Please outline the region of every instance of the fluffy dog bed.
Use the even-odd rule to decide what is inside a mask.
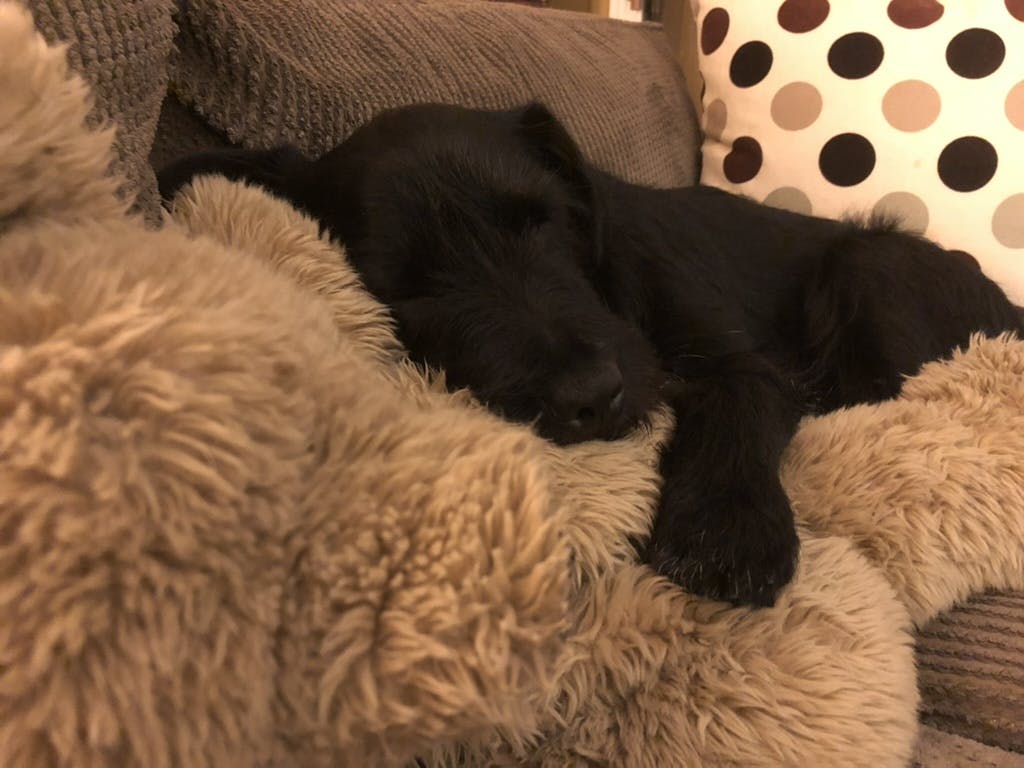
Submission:
[[[806,420],[789,451],[783,478],[802,524],[803,550],[798,576],[774,609],[752,612],[690,597],[636,563],[629,540],[646,532],[657,488],[656,447],[670,426],[664,420],[627,440],[559,449],[493,417],[403,361],[384,311],[364,293],[336,247],[320,238],[314,223],[256,189],[206,179],[184,192],[163,231],[148,232],[116,197],[117,180],[107,178],[111,135],[86,130],[86,86],[68,76],[61,51],[46,47],[22,9],[0,3],[0,369],[0,765],[112,766],[403,765],[417,755],[430,764],[900,766],[911,757],[917,726],[912,627],[977,590],[1024,586],[1024,344],[1010,339],[977,340],[971,349],[909,381],[901,400]]]

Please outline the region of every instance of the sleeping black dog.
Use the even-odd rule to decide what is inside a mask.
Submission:
[[[535,104],[516,110],[493,112],[424,104],[383,113],[317,161],[288,148],[264,151],[218,150],[180,160],[158,175],[165,199],[197,174],[216,173],[260,184],[309,213],[342,243],[368,289],[393,310],[401,339],[414,359],[444,369],[452,387],[469,387],[481,401],[507,418],[533,424],[542,436],[559,443],[622,437],[664,397],[676,412],[677,430],[661,454],[662,494],[646,557],[653,567],[694,592],[739,603],[770,605],[793,574],[799,551],[793,516],[778,476],[780,458],[802,415],[894,397],[905,375],[967,343],[972,332],[1022,331],[1022,321],[1002,292],[968,259],[882,223],[837,222],[779,211],[712,188],[652,189],[624,182],[587,164],[569,134],[545,107]]]

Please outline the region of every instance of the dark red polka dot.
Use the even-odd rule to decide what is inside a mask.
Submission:
[[[777,16],[779,25],[785,30],[795,33],[803,33],[813,30],[822,24],[828,16],[830,9],[830,4],[825,0],[787,0],[780,6]]]
[[[725,158],[723,164],[723,170],[726,177],[732,183],[739,184],[749,181],[757,175],[761,168],[763,160],[762,148],[757,140],[748,136],[741,136],[734,141],[730,152]]]
[[[870,33],[854,32],[841,37],[833,43],[828,54],[828,63],[834,73],[846,79],[858,79],[868,76],[878,68],[884,58],[884,49],[882,43]]]
[[[1008,11],[1017,21],[1024,21],[1024,0],[1005,0],[1005,4]]]
[[[946,59],[949,66],[956,74],[969,79],[978,79],[990,75],[1000,67],[1005,57],[1005,46],[1001,37],[993,31],[982,28],[973,28],[964,31],[955,36],[947,46]]]
[[[730,80],[738,87],[746,88],[755,85],[763,80],[770,70],[773,62],[773,55],[769,46],[761,41],[752,41],[743,44],[735,53],[730,64]]]
[[[729,29],[730,19],[728,12],[723,8],[713,8],[707,13],[702,24],[700,37],[701,41],[701,49],[704,55],[709,55],[719,48],[724,40]]]
[[[968,136],[957,139],[946,146],[940,154],[937,168],[940,179],[948,187],[956,191],[967,192],[979,189],[987,184],[995,174],[998,164],[998,156],[994,147],[986,140],[976,136]]]
[[[850,187],[860,183],[869,177],[874,168],[876,159],[875,151],[869,140],[863,136],[853,133],[845,133],[832,137],[823,147],[819,156],[819,167],[823,176],[835,186]]]
[[[891,21],[901,27],[909,29],[918,29],[928,26],[941,18],[944,12],[944,6],[935,0],[893,0],[889,4],[887,11]]]

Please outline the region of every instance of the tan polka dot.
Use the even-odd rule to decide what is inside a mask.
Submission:
[[[1012,125],[1020,130],[1024,130],[1024,81],[1018,83],[1010,90],[1005,103],[1005,111],[1008,118]]]
[[[997,240],[1003,245],[1009,248],[1024,248],[1024,193],[1013,195],[1005,200],[997,207],[992,219],[992,231]]]
[[[907,80],[893,85],[884,96],[882,107],[885,118],[896,129],[908,132],[920,131],[934,123],[941,110],[941,97],[934,87],[920,80]]]
[[[803,82],[794,82],[786,85],[775,94],[771,104],[771,115],[775,123],[781,128],[792,131],[804,129],[814,123],[822,111],[822,98],[817,88],[809,83]]]
[[[802,214],[810,215],[812,211],[811,201],[805,193],[794,187],[782,187],[774,190],[763,201],[766,205]]]
[[[725,102],[721,99],[716,99],[705,108],[705,134],[709,137],[716,140],[721,140],[727,121],[727,107]]]
[[[911,193],[903,191],[897,191],[885,195],[874,206],[873,213],[893,218],[904,228],[912,232],[923,234],[927,228],[929,221],[929,212],[927,206],[922,199]]]

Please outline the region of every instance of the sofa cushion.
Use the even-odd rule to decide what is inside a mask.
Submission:
[[[702,72],[706,83],[703,181],[780,206],[827,216],[869,213],[890,214],[949,248],[968,251],[1018,303],[1024,302],[1024,155],[1019,151],[1024,132],[1024,90],[1018,53],[1024,42],[1024,14],[1001,2],[972,3],[928,2],[850,3],[798,0],[781,3],[748,3],[741,0],[697,0]]]
[[[135,197],[138,207],[154,221],[158,216],[159,204],[155,177],[148,161],[163,97],[167,89],[167,69],[174,33],[172,17],[174,0],[25,0],[25,4],[32,13],[38,29],[48,41],[68,43],[67,57],[70,64],[91,86],[94,102],[91,118],[93,125],[116,123],[115,153],[117,157],[115,170],[128,178],[122,193]]]
[[[1004,749],[1024,753],[1024,591],[980,595],[931,621],[919,631],[917,641],[919,684],[922,695],[921,715],[924,722],[936,728]],[[1024,766],[1024,754],[1018,758]]]
[[[414,102],[435,101],[501,109],[536,99],[547,102],[568,125],[594,163],[632,180],[664,186],[694,183],[699,149],[696,121],[678,64],[659,25],[631,24],[580,14],[499,3],[439,1],[426,3],[373,0],[326,2],[322,0],[192,0],[183,4],[178,19],[181,32],[172,65],[172,89],[181,100],[236,143],[260,147],[288,141],[314,154],[329,150],[380,110]]]

